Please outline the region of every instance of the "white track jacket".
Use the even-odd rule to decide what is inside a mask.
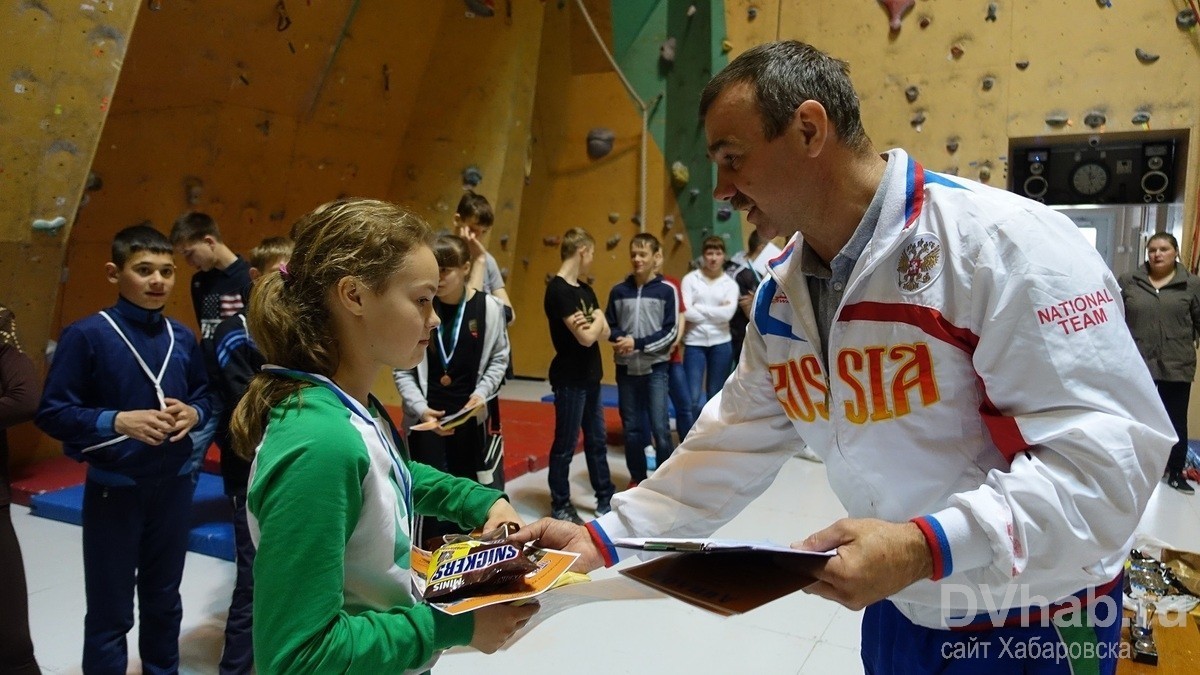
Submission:
[[[805,442],[823,458],[832,487],[851,516],[918,523],[931,545],[936,573],[891,597],[904,614],[919,625],[945,628],[990,611],[1048,603],[1111,581],[1121,570],[1133,532],[1163,469],[1175,435],[1124,321],[1120,290],[1104,262],[1066,216],[1012,193],[925,170],[901,150],[892,150],[883,186],[884,202],[877,230],[857,263],[830,332],[828,372],[816,344],[819,339],[806,283],[799,269],[800,234],[774,261],[756,296],[741,363],[671,458],[640,488],[615,495],[613,512],[590,525],[597,540],[625,536],[707,536],[767,489],[783,463]],[[779,534],[801,540],[809,531]]]

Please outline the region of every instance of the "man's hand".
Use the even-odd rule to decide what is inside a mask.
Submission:
[[[175,442],[183,438],[199,421],[198,411],[193,407],[177,399],[168,397],[164,399],[167,407],[164,411],[173,417],[174,423],[171,430],[174,434],[169,440]]]
[[[613,344],[615,352],[620,355],[626,355],[631,354],[634,350],[634,339],[630,336],[626,335],[615,340]]]
[[[793,548],[814,551],[836,550],[837,554],[813,573],[819,580],[803,590],[839,603],[855,611],[890,596],[919,580],[929,578],[933,571],[932,557],[925,539],[918,527],[912,523],[895,523],[874,519],[841,519],[825,529],[811,535],[803,541],[791,544]]]
[[[153,410],[120,411],[114,418],[114,429],[118,434],[127,436],[152,446],[160,445],[174,429],[176,421],[174,416],[167,411]]]
[[[579,553],[580,555],[570,569],[577,572],[586,573],[603,566],[604,558],[585,527],[546,517],[524,527],[509,537],[509,541],[522,544],[533,542],[542,547]]]

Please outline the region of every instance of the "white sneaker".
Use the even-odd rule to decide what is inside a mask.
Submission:
[[[657,466],[657,461],[656,450],[653,445],[647,445],[644,449],[646,460],[647,470],[647,474],[653,473]]]

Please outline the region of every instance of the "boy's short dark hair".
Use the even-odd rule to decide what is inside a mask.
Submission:
[[[222,241],[219,229],[215,221],[210,215],[200,212],[190,212],[181,216],[174,222],[170,234],[170,241],[174,246],[199,240],[206,236],[210,236],[218,242]]]
[[[280,260],[289,260],[294,249],[294,242],[289,238],[280,236],[264,238],[260,244],[251,250],[249,256],[249,264],[260,272],[264,271]]]
[[[491,226],[494,221],[494,212],[487,198],[467,189],[457,205],[456,213],[462,221],[466,222],[473,218],[482,226]]]
[[[634,235],[630,242],[630,250],[636,247],[640,247],[648,248],[652,253],[658,253],[661,248],[659,240],[652,233],[642,232]]]
[[[724,240],[722,237],[713,235],[704,239],[702,243],[702,252],[706,252],[711,249],[719,249],[722,253],[726,252],[726,245]]]
[[[125,264],[134,253],[145,251],[156,253],[173,254],[173,248],[170,241],[160,232],[146,223],[128,227],[118,232],[114,237],[111,247],[111,262],[123,270]]]

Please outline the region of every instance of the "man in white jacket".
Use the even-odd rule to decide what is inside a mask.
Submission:
[[[1038,672],[1113,672],[1120,648],[1120,575],[1129,543],[1175,438],[1124,323],[1116,280],[1069,220],[1038,203],[970,181],[926,171],[900,149],[878,154],[864,132],[846,65],[801,42],[765,44],[742,54],[710,82],[700,101],[711,157],[718,167],[715,196],[746,212],[762,237],[791,237],[756,294],[742,360],[720,394],[708,403],[687,439],[651,479],[613,499],[613,512],[581,528],[537,522],[520,536],[582,551],[581,567],[615,563],[614,537],[707,536],[760,494],[803,441],[819,454],[849,517],[792,544],[808,550],[834,551],[807,590],[855,609],[864,608],[862,654],[867,672],[1001,673],[1048,667]]]

